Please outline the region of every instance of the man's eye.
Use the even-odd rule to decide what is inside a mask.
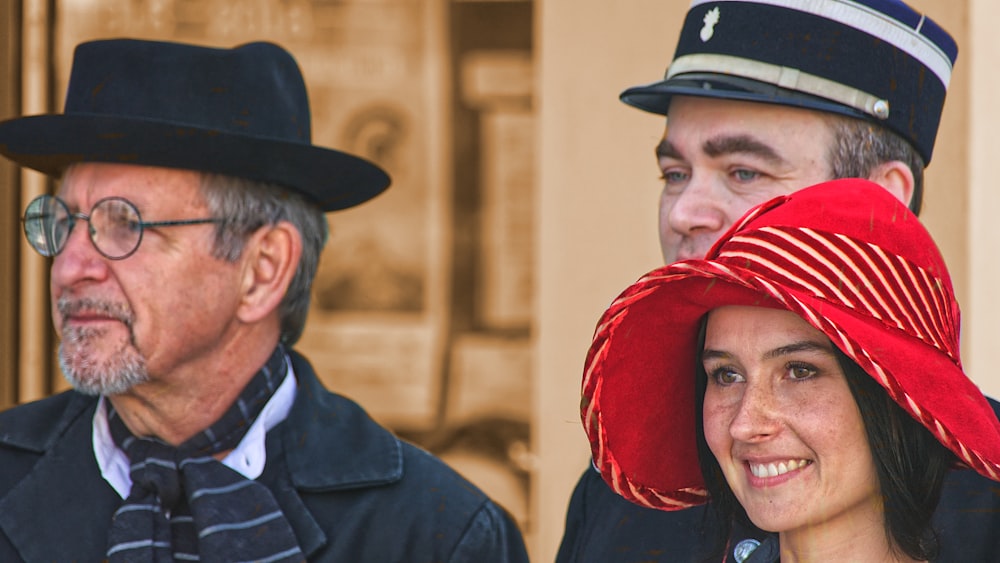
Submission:
[[[661,173],[661,180],[663,184],[663,191],[665,195],[679,196],[688,184],[690,176],[687,172],[678,170],[668,170]]]
[[[108,228],[116,232],[135,232],[140,230],[141,226],[139,221],[134,214],[123,210],[118,212],[110,213],[106,219],[106,224]]]
[[[688,174],[685,172],[673,170],[668,171],[664,171],[661,176],[661,180],[668,184],[674,184],[683,182],[688,179]]]
[[[744,169],[739,169],[732,172],[736,179],[742,182],[748,182],[757,179],[762,175],[760,173],[754,170]]]

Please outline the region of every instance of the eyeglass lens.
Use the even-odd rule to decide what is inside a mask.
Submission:
[[[77,220],[81,219],[89,223],[88,233],[93,244],[100,253],[110,259],[120,259],[131,255],[139,246],[142,236],[142,222],[138,211],[133,204],[122,198],[114,197],[102,199],[95,204],[89,216],[79,213],[71,213],[67,205],[60,199],[52,196],[42,195],[33,200],[27,207],[24,216],[24,229],[27,240],[37,252],[46,257],[55,256],[62,251]]]

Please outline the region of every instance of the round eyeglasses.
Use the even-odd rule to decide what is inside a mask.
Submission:
[[[30,245],[42,256],[51,257],[58,255],[63,249],[78,219],[87,221],[89,238],[98,252],[108,259],[119,260],[129,257],[137,250],[141,242],[145,228],[203,224],[220,222],[224,219],[214,218],[144,222],[136,206],[126,199],[119,197],[107,197],[96,202],[88,215],[70,212],[68,205],[58,197],[47,195],[38,196],[28,204],[22,219],[25,235]]]

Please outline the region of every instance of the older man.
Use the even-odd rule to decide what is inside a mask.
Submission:
[[[61,338],[59,361],[74,390],[0,414],[0,561],[165,561],[523,561],[527,559],[520,533],[501,508],[444,464],[374,423],[358,405],[323,388],[308,361],[292,350],[305,322],[311,285],[328,231],[324,213],[357,205],[384,191],[390,180],[380,168],[355,156],[311,144],[308,100],[302,77],[292,56],[272,43],[252,43],[229,50],[141,40],[106,40],[82,44],[76,49],[64,113],[14,119],[0,124],[0,152],[16,162],[62,179],[57,193],[30,201],[23,217],[25,236],[36,251],[51,258],[51,295],[54,325]]]
[[[666,131],[655,151],[665,182],[660,201],[660,242],[665,262],[702,257],[731,224],[753,205],[831,178],[860,177],[874,180],[918,212],[922,201],[924,166],[929,163],[957,48],[951,37],[935,23],[897,0],[844,0],[816,2],[734,0],[726,1],[694,0],[686,17],[674,56],[663,81],[627,89],[620,96],[625,103],[667,117]],[[630,504],[612,491],[596,470],[588,467],[578,483],[571,500],[557,562],[662,562],[700,561],[704,554],[704,509],[692,508],[667,512]],[[948,537],[940,561],[983,561],[995,559],[1000,550],[1000,499],[992,483],[969,470],[951,472],[934,521],[937,530]],[[730,560],[743,562],[755,545],[756,537],[731,545]]]

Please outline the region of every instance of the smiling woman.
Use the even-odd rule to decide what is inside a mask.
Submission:
[[[714,310],[708,315],[703,361],[708,383],[704,393],[703,416],[705,439],[733,493],[758,528],[781,531],[790,536],[819,522],[838,529],[837,537],[849,539],[872,529],[867,523],[876,520],[879,500],[873,460],[865,438],[863,420],[828,338],[792,312],[753,307],[726,306]],[[834,536],[828,529],[823,536],[827,538]]]
[[[862,180],[837,180],[772,200],[751,210],[700,260],[685,260],[649,273],[622,293],[600,320],[584,372],[582,414],[597,467],[613,490],[637,504],[672,511],[708,502],[710,518],[703,533],[719,535],[705,561],[757,562],[819,560],[858,561],[923,561],[933,559],[955,530],[935,528],[933,517],[944,486],[983,486],[978,480],[1000,480],[1000,423],[990,403],[962,371],[958,350],[959,312],[947,270],[929,234],[903,204],[878,185]]]
[[[917,560],[933,559],[938,549],[938,538],[928,525],[946,472],[956,457],[889,398],[887,393],[852,360],[839,351],[822,332],[791,311],[758,307],[722,306],[708,313],[697,398],[702,405],[703,433],[699,435],[699,456],[707,490],[716,503],[720,545],[729,537],[730,521],[779,533],[782,551],[821,560],[835,560],[846,555],[846,546],[860,555],[881,553],[877,560],[895,561],[904,555]]]

